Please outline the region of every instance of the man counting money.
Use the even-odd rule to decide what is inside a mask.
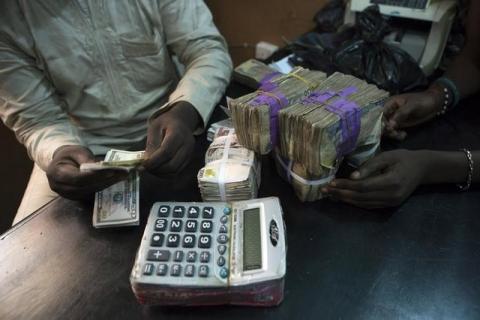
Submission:
[[[4,123],[14,131],[19,141],[24,144],[35,164],[27,189],[13,224],[58,195],[73,199],[82,198],[126,178],[124,172],[111,170],[79,171],[81,163],[95,162],[95,155],[105,154],[110,148],[127,149],[146,141],[146,159],[143,165],[149,171],[160,176],[181,171],[190,158],[194,143],[193,135],[201,132],[226,86],[231,73],[231,62],[223,39],[214,25],[209,10],[201,0],[73,1],[27,1],[5,0],[0,2],[0,114]],[[176,55],[185,68],[185,74],[180,78],[171,56]]]

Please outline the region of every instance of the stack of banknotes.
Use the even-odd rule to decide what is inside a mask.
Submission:
[[[139,194],[140,180],[138,172],[136,169],[142,162],[144,158],[144,151],[135,152],[112,149],[108,151],[103,161],[92,163],[85,163],[80,166],[80,171],[105,170],[123,170],[129,172],[128,178],[113,185],[95,194],[95,199],[93,216],[92,221],[95,228],[117,227],[139,225]]]
[[[275,148],[274,156],[279,173],[292,184],[297,195],[303,201],[312,201],[322,198],[321,188],[334,178],[339,166],[344,159],[354,166],[358,166],[373,156],[378,149],[381,133],[383,104],[388,97],[387,92],[350,75],[335,73],[327,78],[322,74],[302,68],[295,68],[291,74],[271,76],[268,81],[260,83],[260,89],[251,94],[235,99],[231,103],[233,121],[240,143],[258,152],[264,154]],[[251,84],[265,77],[266,70],[256,66],[260,63],[249,62],[244,66],[236,67],[242,75],[242,81],[247,82],[246,78],[251,78]],[[277,133],[272,136],[272,127]],[[266,94],[268,98],[257,98]],[[307,82],[315,85],[305,86]],[[254,75],[257,70],[260,75]]]
[[[246,148],[239,144],[234,128],[222,127],[217,130],[214,138],[205,155],[205,166],[199,170],[197,177],[201,196],[204,201],[233,201],[251,199],[257,197],[258,189],[260,182],[260,164],[254,152]]]
[[[316,71],[312,71],[299,67],[295,67],[290,73],[282,75],[275,73],[270,77],[266,77],[262,72],[261,76],[268,80],[263,80],[259,88],[254,92],[230,101],[229,105],[239,142],[245,147],[260,154],[267,154],[273,149],[277,142],[279,134],[278,125],[278,115],[279,111],[294,104],[310,94],[327,77],[324,73]],[[252,79],[257,79],[254,73],[256,69],[250,69],[250,75]],[[243,74],[246,79],[248,73],[246,71]]]

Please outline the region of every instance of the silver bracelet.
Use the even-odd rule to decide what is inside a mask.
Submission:
[[[470,188],[472,180],[473,175],[474,163],[472,155],[470,151],[466,149],[462,149],[463,153],[464,152],[468,162],[468,170],[467,179],[465,183],[466,184],[457,184],[457,187],[462,191],[466,191]]]

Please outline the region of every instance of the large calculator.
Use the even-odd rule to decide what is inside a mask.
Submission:
[[[207,305],[224,304],[269,306],[278,305],[283,299],[284,278],[286,270],[286,256],[285,231],[281,207],[277,197],[265,198],[227,203],[223,202],[157,202],[152,206],[144,233],[130,277],[131,284],[138,301],[144,304],[177,305]]]

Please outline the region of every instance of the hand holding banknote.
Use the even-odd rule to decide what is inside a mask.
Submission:
[[[95,158],[91,151],[87,148],[82,146],[69,145],[63,146],[57,149],[54,154],[51,162],[47,170],[47,175],[51,189],[66,198],[73,199],[81,199],[93,194],[97,191],[102,190],[122,180],[126,179],[127,173],[119,170],[81,171],[80,166],[84,163],[95,163]]]
[[[142,165],[149,171],[159,176],[178,173],[184,169],[191,158],[195,142],[193,134],[200,121],[199,114],[189,102],[179,101],[168,110],[150,121],[147,135],[146,154],[146,158]]]

